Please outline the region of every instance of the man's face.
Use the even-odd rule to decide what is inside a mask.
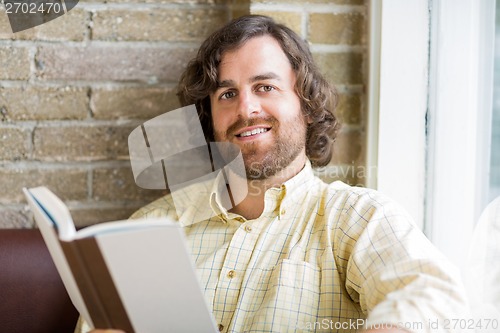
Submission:
[[[306,122],[301,110],[300,100],[294,89],[296,78],[289,61],[276,40],[268,35],[251,39],[238,49],[224,53],[219,66],[219,87],[210,97],[215,140],[229,142],[237,145],[241,150],[244,159],[247,176],[252,179],[266,179],[285,169],[292,163],[303,163],[305,159]]]

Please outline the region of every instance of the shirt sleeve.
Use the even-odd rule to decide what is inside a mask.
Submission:
[[[415,225],[409,215],[396,204],[375,192],[366,192],[347,204],[346,213],[341,221],[337,238],[341,242],[342,256],[348,259],[346,267],[346,289],[353,300],[358,301],[363,312],[367,315],[366,326],[376,328],[390,327],[404,329],[410,332],[455,332],[447,321],[465,319],[469,313],[458,269],[453,266],[434,246]]]
[[[481,215],[472,236],[465,274],[465,282],[474,318],[493,318],[500,322],[500,196],[488,205]]]
[[[130,219],[153,218],[170,217],[175,220],[178,219],[176,212],[175,206],[172,199],[171,195],[166,195],[142,207],[138,210],[133,213],[129,218]]]

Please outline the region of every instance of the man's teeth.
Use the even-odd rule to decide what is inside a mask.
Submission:
[[[238,136],[243,137],[245,137],[258,134],[261,133],[267,132],[270,129],[264,128],[258,128],[250,131],[246,131],[238,135]]]

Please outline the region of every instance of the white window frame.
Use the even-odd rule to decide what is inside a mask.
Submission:
[[[489,162],[489,119],[487,114],[470,110],[491,110],[492,91],[494,19],[494,0],[370,0],[370,34],[368,82],[368,166],[377,165],[376,172],[369,175],[367,184],[389,195],[405,207],[428,236],[452,261],[463,268],[471,232],[486,201],[483,185],[488,177],[483,168]]]
[[[474,227],[487,202],[489,171],[493,82],[493,64],[495,29],[495,0],[440,0],[431,2],[432,21],[430,82],[429,93],[429,113],[428,188],[427,192],[426,231],[431,240],[455,263],[464,269],[470,241]]]
[[[423,228],[424,220],[425,165],[425,117],[427,106],[429,14],[427,0],[371,0],[369,4],[369,47],[367,161],[368,170],[372,170],[374,165],[376,171],[368,174],[367,186],[378,189],[400,203],[413,217],[419,226]]]

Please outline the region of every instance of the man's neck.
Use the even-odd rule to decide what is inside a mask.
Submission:
[[[237,204],[229,211],[240,215],[248,219],[254,219],[259,217],[262,213],[264,209],[264,200],[266,191],[270,188],[275,187],[279,187],[288,180],[292,178],[302,170],[306,161],[305,155],[300,155],[286,168],[273,176],[262,180],[247,180],[248,194]]]

